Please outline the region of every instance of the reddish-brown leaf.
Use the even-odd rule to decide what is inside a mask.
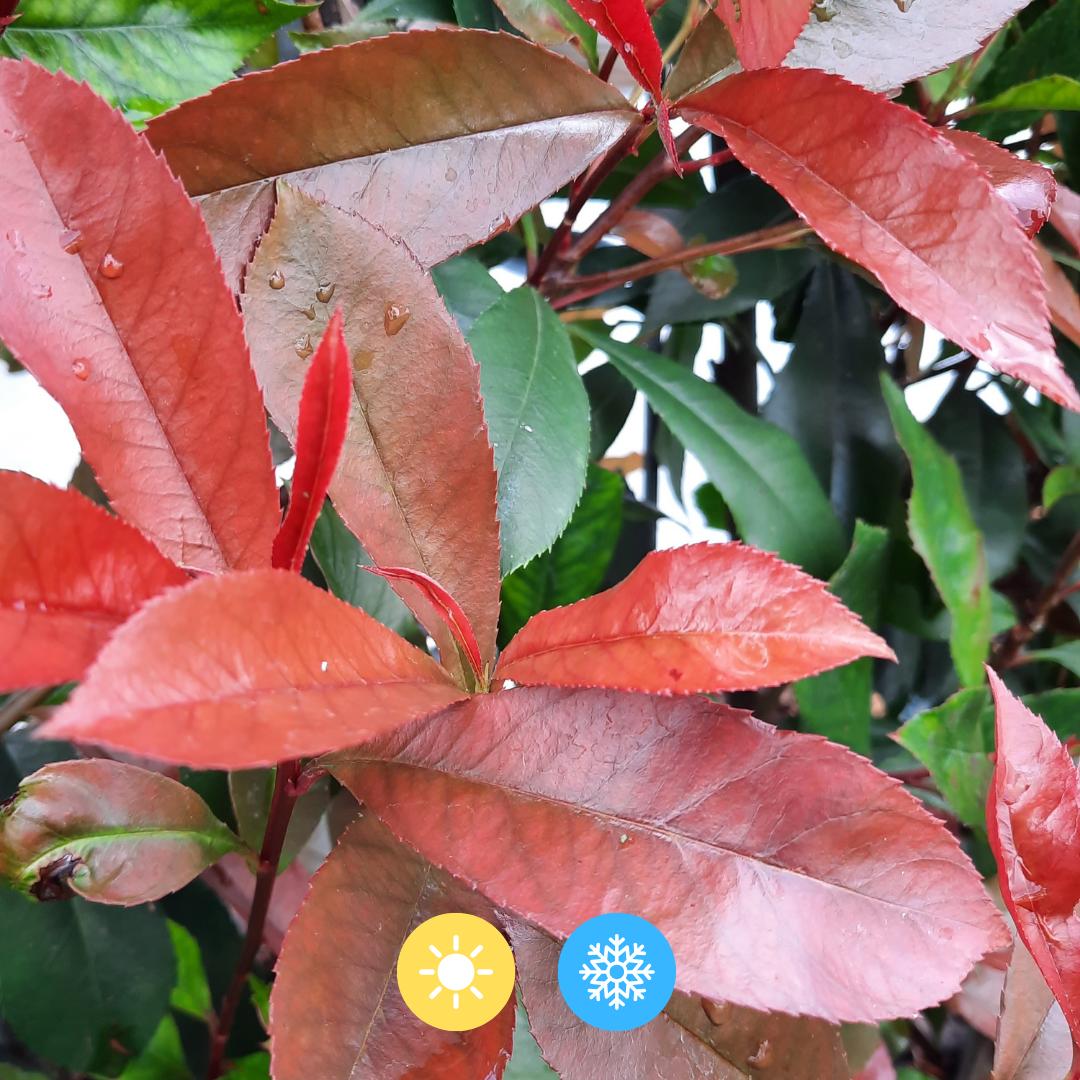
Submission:
[[[74,893],[97,902],[129,906],[155,900],[186,885],[219,858],[243,845],[212,813],[195,791],[161,774],[107,759],[51,763],[23,780],[15,797],[0,811],[0,874],[41,900],[61,899]]]
[[[1071,282],[1057,263],[1050,252],[1040,244],[1036,244],[1036,250],[1046,285],[1048,307],[1053,325],[1080,348],[1080,300]]]
[[[193,195],[212,195],[202,206],[220,224],[235,217],[212,204],[228,198],[239,215],[277,176],[317,197],[361,214],[406,242],[422,264],[430,266],[500,230],[579,173],[640,119],[617,91],[565,59],[515,36],[443,29],[387,35],[349,46],[320,51],[228,83],[157,118],[149,124],[146,133]],[[234,230],[229,248],[240,235],[252,240],[251,231]]]
[[[353,396],[345,453],[329,490],[334,506],[377,564],[415,569],[440,582],[462,606],[474,629],[485,665],[493,658],[500,589],[495,467],[483,413],[477,365],[431,281],[405,247],[365,221],[282,185],[274,220],[247,274],[243,308],[256,371],[274,422],[294,441],[302,384],[312,339],[325,327],[331,302],[342,307],[346,342],[351,355]],[[418,587],[405,581],[394,584],[438,643],[447,668],[457,667],[456,645],[443,620]]]
[[[659,257],[681,249],[686,243],[676,226],[656,211],[633,209],[623,216],[622,220],[612,228],[612,234],[621,237],[628,245],[651,258]]]
[[[957,129],[941,129],[940,133],[975,162],[990,181],[996,192],[1010,207],[1019,223],[1029,237],[1033,237],[1049,219],[1058,188],[1053,172],[1036,162],[1021,158],[999,145],[971,132]]]
[[[1080,253],[1080,195],[1059,184],[1052,211],[1051,224],[1072,246],[1076,250]]]
[[[1080,780],[1075,763],[1052,731],[1011,694],[994,671],[988,671],[996,714],[996,754],[993,780],[987,806],[988,833],[998,866],[1002,895],[1020,936],[1062,1009],[1076,1048],[1073,1068],[1080,1071],[1080,857]]]
[[[267,566],[279,515],[262,403],[249,365],[242,325],[201,217],[163,163],[125,120],[83,85],[25,62],[0,60],[0,187],[5,191],[0,264],[0,337],[63,407],[112,505],[178,564],[202,571]]]
[[[560,686],[594,686],[662,694],[730,691],[770,686],[800,679],[868,655],[895,660],[892,651],[816,579],[764,551],[733,543],[693,545],[650,553],[626,579],[612,589],[577,603],[535,615],[501,653],[495,677],[521,683]]]
[[[520,988],[532,1032],[545,1059],[564,1080],[639,1080],[643,1077],[685,1080],[848,1080],[850,1074],[838,1029],[819,1020],[766,1014],[727,1004],[714,1004],[676,992],[663,1013],[644,1027],[625,1032],[608,1032],[585,1024],[570,1012],[559,990],[557,973],[560,945],[542,932],[517,921],[510,925]]]
[[[993,1080],[1059,1080],[1069,1073],[1073,1057],[1071,1035],[1061,1009],[1027,949],[1019,941],[1014,947],[1012,960],[1005,978],[1004,991],[1000,996],[1000,1018],[996,1038]]]
[[[100,745],[160,760],[208,768],[247,768],[355,745],[420,716],[431,714],[464,696],[433,660],[361,611],[351,607],[293,574],[268,570],[205,579],[149,603],[114,636],[71,699],[41,730],[44,736]]]
[[[187,583],[186,575],[134,529],[110,515],[73,490],[61,490],[19,473],[0,472],[0,691],[78,680],[112,632],[146,601],[168,587]]]
[[[405,938],[420,923],[441,913],[464,912],[495,922],[494,912],[487,902],[398,843],[370,813],[351,824],[312,881],[308,895],[284,942],[271,998],[271,1051],[274,1080],[416,1080],[441,1077],[456,1080],[499,1080],[509,1059],[513,1041],[514,1005],[512,999],[495,1020],[473,1031],[446,1032],[422,1023],[403,1003],[394,974],[398,953]]]
[[[341,312],[339,308],[331,318],[304,380],[296,429],[296,457],[288,510],[273,544],[273,566],[300,571],[309,541],[343,448],[348,424],[352,393],[350,360],[342,329]]]
[[[718,0],[715,10],[727,26],[736,48],[740,62],[746,70],[778,66],[790,51],[809,17],[812,0]]]
[[[681,102],[680,111],[687,119],[724,135],[734,153],[780,192],[830,246],[871,270],[899,304],[1002,372],[1024,380],[1063,405],[1080,410],[1080,396],[1056,356],[1047,320],[1045,292],[1031,243],[975,163],[910,110],[820,71],[778,69],[737,74]]]
[[[810,17],[787,61],[788,66],[828,70],[877,91],[896,91],[913,78],[941,70],[953,61],[976,51],[990,35],[1008,22],[1026,4],[1026,0],[919,0],[845,0],[827,4],[822,17]]]
[[[554,937],[564,938],[585,919],[602,912],[631,911],[648,918],[668,937],[677,958],[679,989],[714,1000],[835,1020],[871,1020],[912,1013],[952,994],[977,957],[1009,940],[1003,925],[958,843],[901,786],[849,751],[820,738],[772,728],[739,711],[698,698],[669,699],[612,692],[521,688],[471,699],[440,716],[329,762],[343,783],[424,856]]]
[[[883,1042],[877,1048],[863,1067],[853,1080],[896,1080],[897,1074],[887,1047]]]

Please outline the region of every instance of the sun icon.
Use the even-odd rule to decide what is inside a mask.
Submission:
[[[503,1008],[513,992],[514,978],[514,956],[501,932],[489,922],[466,913],[447,913],[425,921],[408,936],[399,954],[397,972],[398,984],[406,1006],[424,1022],[444,1030],[471,1030],[494,1018]]]

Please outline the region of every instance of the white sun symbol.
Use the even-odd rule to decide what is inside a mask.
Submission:
[[[460,1003],[460,992],[467,990],[478,1000],[483,1000],[484,995],[474,983],[478,976],[493,976],[493,970],[488,968],[477,968],[473,963],[483,950],[483,945],[479,945],[467,955],[461,951],[459,935],[452,935],[452,950],[446,956],[433,944],[428,945],[429,950],[438,960],[437,968],[420,968],[418,974],[424,976],[434,976],[439,982],[428,995],[430,1000],[434,1000],[445,990],[452,994],[452,1008],[458,1010]]]

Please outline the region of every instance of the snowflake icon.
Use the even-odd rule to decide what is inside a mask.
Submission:
[[[588,997],[597,1002],[604,1000],[610,1008],[618,1010],[630,1001],[639,1002],[645,998],[648,989],[644,984],[653,978],[654,970],[651,964],[645,962],[648,954],[644,946],[636,942],[631,945],[620,934],[614,933],[604,943],[596,942],[589,945],[587,962],[582,964],[579,974],[588,985]]]

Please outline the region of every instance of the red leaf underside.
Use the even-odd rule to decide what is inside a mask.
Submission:
[[[723,20],[732,36],[740,62],[745,70],[778,66],[791,50],[801,30],[806,25],[812,4],[810,0],[718,0],[716,12]]]

